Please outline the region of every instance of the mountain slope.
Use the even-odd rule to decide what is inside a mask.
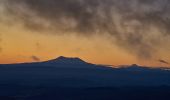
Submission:
[[[47,61],[35,63],[13,64],[4,65],[0,65],[0,99],[5,100],[48,100],[46,99],[55,100],[147,100],[150,98],[156,100],[165,100],[170,98],[169,94],[170,92],[170,71],[162,69],[156,69],[139,66],[135,64],[130,66],[123,66],[119,68],[111,68],[107,66],[101,65],[97,65],[88,63],[78,58],[59,57],[55,59]]]
[[[84,61],[79,58],[73,58],[69,57],[71,58],[67,57],[60,56],[59,58],[58,56],[58,58],[47,61],[45,61],[45,63],[58,64],[69,64],[74,65],[72,64],[77,65],[90,64]]]
[[[0,68],[0,80],[1,84],[17,84],[31,86],[40,86],[38,85],[44,86],[57,87],[55,86],[64,87],[104,87],[125,86],[159,86],[166,85],[170,86],[170,71],[159,69],[153,69],[136,65],[129,66],[121,68],[111,68],[106,66],[91,64],[84,61],[78,58],[59,57],[55,59],[43,62],[25,64],[21,64],[1,65]]]

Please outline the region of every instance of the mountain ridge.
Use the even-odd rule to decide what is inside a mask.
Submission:
[[[150,69],[157,69],[166,70],[170,70],[170,68],[164,67],[157,67],[155,68],[147,66],[143,66],[135,64],[129,65],[125,65],[115,66],[103,64],[95,64],[87,62],[78,57],[71,57],[59,56],[59,57],[45,61],[35,62],[18,63],[10,64],[0,64],[1,65],[24,65],[22,64],[27,65],[28,65],[32,64],[30,65],[34,64],[32,65],[36,64],[35,65],[39,64],[43,65],[44,64],[59,65],[92,65],[97,66],[110,68],[117,69],[124,69],[138,71],[148,69],[152,70]]]
[[[46,61],[44,61],[44,63],[48,63],[57,64],[73,64],[78,65],[87,64],[91,64],[77,57],[68,57],[60,56],[58,57],[57,58]]]
[[[0,82],[16,84],[20,84],[27,85],[31,85],[37,86],[40,84],[44,86],[53,86],[74,87],[96,87],[101,86],[99,87],[108,86],[137,86],[135,85],[142,86],[157,86],[166,85],[170,86],[170,71],[168,71],[160,69],[156,69],[146,68],[135,64],[128,66],[123,67],[125,68],[113,68],[104,65],[90,64],[84,61],[79,58],[74,58],[62,57],[62,56],[52,60],[48,60],[47,62],[43,62],[24,64],[20,64],[4,65],[0,66]],[[70,62],[71,59],[71,64]],[[73,65],[72,63],[73,60]]]

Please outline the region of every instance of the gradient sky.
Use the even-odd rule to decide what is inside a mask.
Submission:
[[[0,3],[0,63],[14,63],[23,62],[42,61],[55,58],[59,56],[78,57],[90,62],[100,64],[123,65],[136,63],[136,64],[152,66],[168,66],[170,59],[170,0],[1,0]]]

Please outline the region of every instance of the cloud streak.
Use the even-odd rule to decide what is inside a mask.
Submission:
[[[164,60],[160,60],[162,59],[158,60],[159,62],[165,64],[169,65],[170,63]]]
[[[35,56],[31,56],[31,59],[35,61],[41,61],[39,57]]]
[[[166,50],[167,46],[163,43],[170,43],[169,39],[170,37],[170,1],[168,0],[2,0],[3,4],[5,7],[5,13],[11,16],[15,19],[22,23],[24,27],[30,30],[37,31],[47,31],[51,30],[56,31],[60,31],[59,33],[64,33],[69,35],[73,32],[78,35],[85,36],[90,36],[98,34],[102,36],[105,35],[109,35],[113,41],[116,41],[112,44],[116,45],[140,58],[152,58],[154,54],[158,51],[158,50],[162,45]],[[58,34],[58,32],[54,33]]]

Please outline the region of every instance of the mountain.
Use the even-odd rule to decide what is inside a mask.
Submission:
[[[133,65],[120,66],[119,65],[119,69],[123,70],[132,71],[144,71],[151,70],[151,68],[149,67],[142,66],[135,64],[131,64]],[[152,67],[152,69],[153,69],[153,68]]]
[[[166,85],[170,86],[170,72],[169,70],[148,68],[134,64],[129,66],[125,66],[118,68],[112,68],[108,66],[92,64],[84,61],[79,58],[75,58],[59,56],[58,58],[47,61],[40,62],[36,63],[12,64],[4,65],[0,65],[0,82],[4,84],[16,84],[32,86],[37,86],[41,83],[41,86],[46,86],[77,87],[102,87],[111,86],[109,87],[118,86],[157,86]]]
[[[170,95],[170,71],[166,69],[158,68],[152,68],[141,66],[135,64],[127,66],[119,66],[119,68],[112,68],[108,65],[98,65],[89,63],[84,61],[79,58],[73,58],[60,56],[58,58],[46,61],[34,63],[10,64],[5,65],[5,64],[0,65],[0,99],[5,100],[48,100],[46,99],[55,100],[114,100],[112,99],[121,100],[146,100],[149,98],[156,100],[160,100],[170,98],[169,93]]]
[[[79,58],[75,57],[76,58],[71,57],[67,57],[62,56],[58,57],[58,58],[47,61],[43,62],[45,63],[52,64],[58,64],[71,65],[86,65],[91,63],[88,63]]]

